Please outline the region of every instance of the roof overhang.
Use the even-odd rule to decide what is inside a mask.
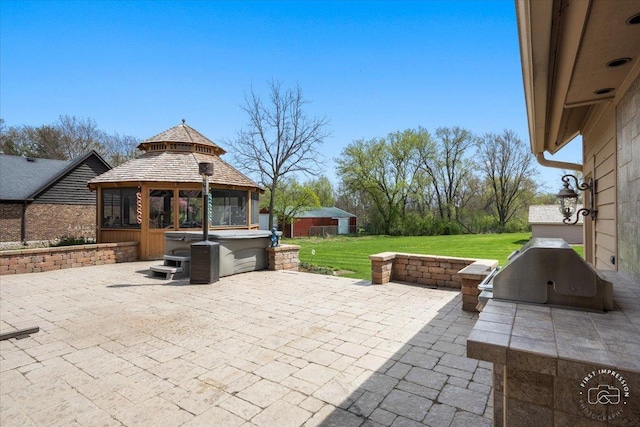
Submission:
[[[632,25],[626,22],[640,11],[640,3],[636,0],[516,0],[516,8],[524,86],[532,153],[555,153],[582,132],[589,115],[594,107],[604,102],[617,102],[640,73],[640,24]],[[630,58],[629,62],[613,67],[608,63],[621,58]]]

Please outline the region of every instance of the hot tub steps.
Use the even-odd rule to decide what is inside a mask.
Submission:
[[[190,267],[190,255],[163,255],[163,265],[154,266],[150,267],[153,276],[164,275],[165,279],[171,280],[189,277]]]

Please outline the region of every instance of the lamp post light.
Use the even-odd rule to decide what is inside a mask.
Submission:
[[[559,200],[560,212],[564,215],[563,223],[570,225],[578,222],[580,214],[585,217],[590,216],[592,220],[595,220],[597,215],[594,204],[595,196],[595,185],[593,178],[589,178],[587,182],[580,183],[575,175],[567,174],[562,177],[563,187],[556,196]],[[578,195],[568,184],[572,178],[577,189],[585,192],[589,191],[589,208],[582,208],[576,211],[577,207]],[[576,217],[573,221],[571,217],[576,213]]]

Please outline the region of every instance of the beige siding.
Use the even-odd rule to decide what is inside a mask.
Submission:
[[[532,237],[537,238],[561,238],[570,244],[583,244],[583,228],[582,224],[578,225],[567,225],[560,223],[562,224],[532,224]]]
[[[593,223],[589,218],[585,218],[585,258],[599,269],[608,270],[616,270],[617,246],[616,215],[616,151],[615,110],[612,104],[608,103],[594,108],[591,113],[588,124],[583,134],[584,148],[584,168],[583,172],[585,179],[592,177],[596,183],[596,190],[595,203],[598,214],[596,219]]]

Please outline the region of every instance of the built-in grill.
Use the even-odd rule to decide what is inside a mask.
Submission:
[[[563,239],[549,238],[533,238],[520,249],[509,255],[507,265],[501,269],[496,268],[479,286],[480,291],[478,308],[481,312],[489,298],[590,310],[608,311],[613,309],[612,283],[603,279],[597,271],[580,257]]]

